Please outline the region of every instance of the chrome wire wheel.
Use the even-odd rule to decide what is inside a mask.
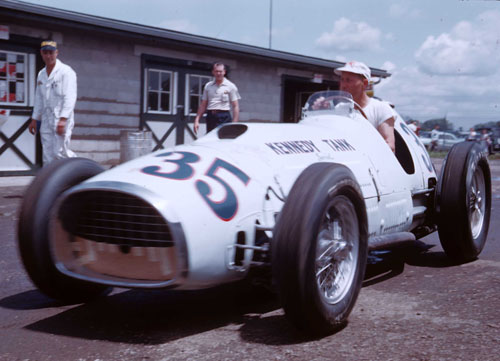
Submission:
[[[447,256],[455,262],[462,263],[475,260],[483,249],[487,239],[491,214],[491,173],[487,158],[477,142],[462,142],[454,145],[446,157],[437,188],[436,206],[437,214],[436,221],[441,244]]]
[[[295,182],[277,221],[273,234],[272,255],[272,268],[273,276],[286,316],[297,328],[315,336],[330,334],[344,326],[355,304],[363,282],[367,256],[368,234],[365,204],[361,190],[352,172],[344,165],[327,163],[314,163],[304,170]]]
[[[480,234],[484,223],[485,207],[486,209],[485,200],[486,188],[485,179],[483,171],[481,167],[477,167],[473,175],[471,182],[471,187],[468,200],[469,202],[469,218],[471,227],[471,231],[473,239],[476,239]]]
[[[315,273],[318,290],[322,299],[329,304],[335,304],[342,300],[348,291],[351,289],[358,261],[359,247],[359,227],[357,215],[354,207],[350,200],[344,196],[336,196],[329,204],[326,211],[318,234],[316,252]]]

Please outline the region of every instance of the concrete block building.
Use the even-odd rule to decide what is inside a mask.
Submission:
[[[9,110],[10,116],[0,129],[0,176],[34,174],[41,164],[41,148],[36,139],[28,131],[28,121],[33,108],[37,73],[44,66],[39,51],[40,42],[45,39],[52,39],[58,42],[60,59],[76,71],[78,79],[78,96],[75,111],[75,125],[71,147],[79,156],[90,158],[109,166],[119,162],[120,132],[124,130],[151,130],[156,150],[177,144],[188,143],[196,139],[192,126],[204,84],[211,79],[211,66],[214,61],[224,62],[228,68],[227,77],[238,86],[242,98],[240,102],[240,121],[295,122],[299,120],[302,107],[309,95],[315,91],[338,88],[338,78],[332,71],[343,63],[199,36],[158,28],[25,3],[20,1],[0,0],[0,110]],[[381,78],[390,76],[385,70],[371,68],[373,76]],[[199,134],[205,134],[203,123]]]

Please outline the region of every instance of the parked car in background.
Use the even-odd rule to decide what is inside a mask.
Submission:
[[[431,132],[429,131],[421,131],[420,130],[419,137],[422,143],[425,147],[427,149],[429,149],[431,142]]]
[[[483,145],[486,146],[489,154],[493,154],[495,150],[496,151],[500,151],[500,128],[481,127],[476,129],[478,139],[486,144]],[[485,132],[487,136],[485,138]]]
[[[492,138],[493,150],[496,151],[500,151],[500,127],[498,127],[492,129]]]
[[[492,135],[491,128],[477,128],[475,134],[467,136],[467,141],[479,142],[483,153],[487,155],[492,154],[494,148],[493,139]],[[494,139],[495,143],[498,142],[498,139]]]
[[[449,132],[440,132],[438,142],[435,150],[440,151],[446,151],[450,149],[453,145],[460,142],[464,140]],[[424,146],[429,150],[431,146],[431,132],[427,131],[421,131],[419,137]]]
[[[463,141],[464,139],[459,138],[455,135],[451,133],[447,132],[443,132],[443,133],[439,135],[438,145],[437,146],[439,150],[448,150],[455,144]]]

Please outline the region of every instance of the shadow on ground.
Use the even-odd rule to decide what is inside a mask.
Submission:
[[[54,301],[34,290],[7,297],[0,301],[0,307],[21,310],[35,310],[50,308],[65,307],[62,312],[25,326],[29,330],[86,339],[135,344],[160,344],[223,327],[236,330],[245,341],[262,344],[281,345],[300,343],[310,340],[299,333],[286,319],[276,295],[261,288],[250,287],[246,282],[202,291],[117,290],[109,296],[101,298],[85,304],[69,305]],[[409,246],[371,254],[363,287],[369,286],[397,276],[403,272],[405,264],[424,267],[447,267],[452,265],[442,252],[429,252],[430,247],[421,242],[416,242]]]
[[[424,267],[437,268],[450,267],[456,265],[441,251],[433,252],[429,251],[435,246],[420,241],[414,242],[390,249],[370,252],[368,258],[368,262],[365,274],[365,279],[363,283],[363,288],[389,279],[397,276],[404,272],[405,263],[406,264],[418,267]]]

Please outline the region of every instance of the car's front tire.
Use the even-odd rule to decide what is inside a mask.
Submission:
[[[26,191],[20,210],[18,225],[18,238],[20,255],[24,266],[29,276],[37,288],[49,297],[60,300],[72,302],[78,302],[88,300],[105,292],[108,287],[70,278],[57,270],[50,251],[49,232],[49,219],[53,206],[60,195],[69,188],[78,184],[91,177],[100,173],[104,170],[101,166],[92,160],[81,158],[70,158],[54,161],[42,169]]]
[[[300,175],[291,190],[276,225],[271,246],[273,275],[286,315],[296,327],[312,335],[321,335],[331,333],[340,328],[345,324],[358,296],[364,276],[367,256],[367,230],[366,213],[360,189],[351,171],[343,165],[324,163],[318,163],[310,166]]]
[[[446,253],[453,261],[461,263],[476,259],[484,247],[487,237],[489,226],[491,210],[491,179],[490,170],[486,155],[477,142],[462,142],[455,145],[448,154],[442,169],[438,186],[437,205],[438,217],[437,224],[441,244]]]

